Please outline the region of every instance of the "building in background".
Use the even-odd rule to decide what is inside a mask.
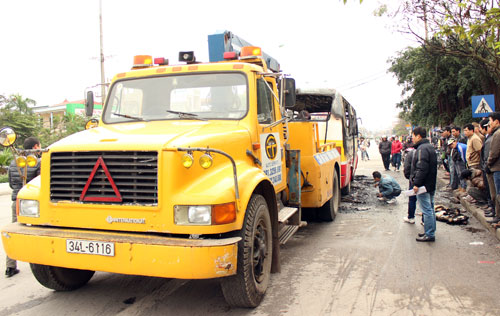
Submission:
[[[62,118],[66,114],[85,115],[85,100],[72,101],[64,100],[64,102],[58,104],[45,106],[39,106],[33,107],[33,112],[39,115],[43,120],[43,127],[48,128],[54,128],[54,119],[57,117]],[[102,103],[96,102],[94,106],[93,117],[99,117],[102,112]]]

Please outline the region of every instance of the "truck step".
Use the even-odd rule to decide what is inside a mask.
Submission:
[[[285,223],[286,219],[287,220],[294,214],[298,211],[298,208],[289,207],[285,207],[281,209],[280,210],[278,216],[278,221],[281,223]]]
[[[279,240],[281,245],[285,244],[294,234],[294,233],[298,230],[299,226],[293,225],[287,225],[280,230]]]

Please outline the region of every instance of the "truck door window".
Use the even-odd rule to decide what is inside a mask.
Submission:
[[[272,95],[263,79],[257,79],[257,110],[258,122],[262,124],[268,124],[274,121],[274,116]]]

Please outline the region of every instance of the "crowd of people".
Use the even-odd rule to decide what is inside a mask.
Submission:
[[[485,216],[489,217],[488,222],[500,229],[500,112],[494,112],[478,123],[466,124],[463,129],[457,126],[448,126],[438,132],[440,137],[431,136],[428,140],[427,131],[421,127],[414,128],[411,137],[405,137],[402,142],[395,135],[389,139],[384,135],[378,145],[385,171],[390,171],[391,164],[395,171],[399,171],[403,157],[404,164],[403,168],[405,177],[409,180],[409,190],[413,190],[415,194],[409,197],[408,208],[408,214],[403,221],[414,225],[417,201],[422,211],[422,219],[425,231],[417,236],[417,241],[435,241],[435,228],[434,193],[436,189],[436,178],[438,165],[442,163],[445,169],[449,182],[444,190],[459,194],[472,203],[478,203],[484,211]],[[373,174],[374,181],[379,188],[378,198],[391,204],[395,197],[400,195],[401,189],[398,183],[389,175],[383,175],[376,170]]]
[[[473,203],[485,204],[483,208],[485,216],[491,218],[487,221],[496,227],[500,227],[500,134],[499,130],[500,124],[500,112],[494,112],[478,123],[466,124],[463,128],[463,133],[460,127],[452,126],[445,127],[441,132],[442,142],[441,148],[443,161],[449,177],[449,182],[445,190],[452,191],[465,195],[466,199]]]
[[[415,127],[412,132],[412,137],[404,140],[404,145],[395,135],[389,140],[384,136],[379,144],[379,150],[383,160],[385,170],[388,171],[391,163],[395,171],[400,170],[402,152],[404,152],[406,157],[404,160],[404,172],[405,176],[409,181],[409,191],[413,193],[409,195],[408,209],[408,216],[404,218],[404,221],[412,224],[416,223],[414,219],[417,201],[422,211],[422,218],[424,225],[424,232],[418,234],[416,240],[420,242],[431,242],[435,241],[436,220],[434,209],[434,195],[436,187],[437,165],[437,157],[436,150],[427,137],[427,132],[425,128],[421,127]],[[376,170],[372,175],[380,193],[377,194],[379,199],[388,203],[393,203],[396,197],[401,194],[401,187],[394,178],[389,175],[383,175]]]
[[[406,150],[408,148],[408,144],[411,143],[411,137],[406,138],[406,137],[403,138],[404,144],[400,141],[399,137],[393,135],[389,140],[386,136],[382,136],[381,140],[378,145],[380,154],[381,154],[385,170],[386,171],[390,171],[391,164],[395,171],[399,171],[401,165],[402,159],[402,155]]]

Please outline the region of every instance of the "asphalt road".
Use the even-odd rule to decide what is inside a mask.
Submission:
[[[500,244],[473,217],[467,227],[451,226],[438,222],[435,243],[417,243],[414,238],[423,228],[418,222],[414,225],[403,223],[407,207],[407,199],[401,196],[395,205],[380,204],[374,197],[375,189],[363,181],[358,181],[353,195],[358,202],[345,205],[334,223],[309,222],[308,226],[301,229],[282,249],[282,273],[272,275],[270,288],[262,304],[254,309],[234,309],[226,304],[216,280],[191,281],[120,275],[98,272],[87,286],[73,292],[55,292],[40,286],[31,274],[27,263],[19,263],[21,273],[10,279],[0,276],[0,316],[13,315],[35,315],[39,316],[70,315],[329,315],[500,315]],[[357,174],[370,176],[374,170],[383,170],[382,163],[373,143],[370,151],[372,160],[360,163]],[[0,224],[4,225],[10,221],[10,197],[4,194],[0,199]],[[404,188],[408,185],[401,172],[390,171]],[[436,203],[448,201],[439,193]],[[4,262],[5,255],[2,248],[0,261]]]

